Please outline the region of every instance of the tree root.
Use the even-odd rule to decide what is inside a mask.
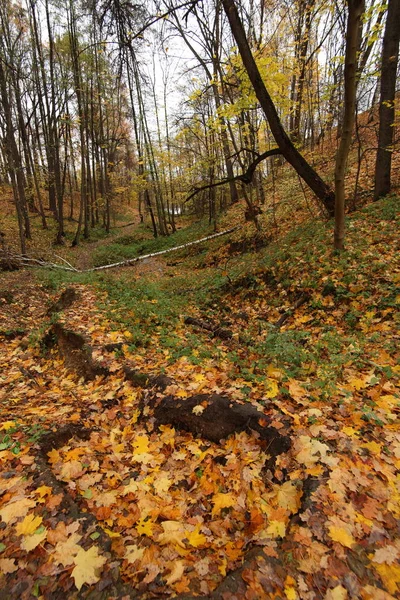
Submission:
[[[64,290],[61,295],[59,299],[51,305],[47,311],[47,316],[52,316],[52,315],[68,308],[77,300],[78,294],[74,288],[70,287]]]
[[[86,381],[95,379],[98,376],[105,376],[109,374],[108,369],[94,360],[92,354],[92,349],[87,340],[83,335],[70,330],[60,323],[56,323],[50,329],[43,340],[44,345],[48,347],[56,343],[68,369],[76,373],[79,377],[83,377]]]
[[[292,308],[283,313],[281,316],[274,325],[277,329],[281,328],[286,321],[291,315],[292,317],[293,312],[299,308],[304,304],[309,301],[310,297],[310,296],[307,292],[303,292],[294,304]]]
[[[211,323],[194,318],[190,317],[186,317],[183,322],[186,324],[192,325],[199,328],[210,332],[214,337],[218,337],[223,340],[229,340],[233,338],[233,334],[230,330],[217,326],[211,324]]]
[[[215,394],[209,395],[203,394],[182,400],[169,396],[163,399],[154,410],[156,425],[169,424],[214,442],[219,442],[235,432],[247,430],[256,431],[262,440],[267,441],[268,451],[274,457],[290,449],[290,438],[286,435],[281,435],[275,428],[270,425],[270,418],[250,404],[240,404],[231,401],[226,397]]]

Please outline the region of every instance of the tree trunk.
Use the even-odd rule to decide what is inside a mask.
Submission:
[[[25,189],[25,185],[22,162],[15,137],[12,115],[12,111],[9,99],[10,98],[7,86],[6,74],[5,74],[2,61],[0,59],[0,96],[3,106],[4,118],[6,125],[6,144],[5,146],[10,177],[12,184],[18,220],[19,231],[21,250],[22,255],[26,253],[26,241],[25,218],[26,206]]]
[[[391,172],[392,150],[394,127],[395,108],[394,104],[395,100],[397,66],[399,51],[400,29],[400,0],[389,0],[386,24],[383,41],[382,54],[381,81],[381,89],[379,111],[379,126],[378,149],[376,158],[374,200],[386,195],[390,192],[391,186]]]
[[[364,0],[348,0],[348,13],[344,75],[344,109],[342,133],[339,147],[336,158],[335,177],[335,196],[336,196],[335,207],[334,249],[339,251],[344,249],[345,221],[345,174],[347,161],[350,148],[355,119],[357,80],[357,56],[360,46],[362,27],[362,17],[365,6]]]
[[[245,32],[236,7],[233,0],[222,0],[225,12],[228,18],[233,35],[235,39],[245,68],[266,117],[275,140],[284,158],[288,161],[321,201],[330,216],[334,215],[335,196],[333,191],[321,178],[294,146],[282,125],[275,106],[266,88],[253,56],[247,40]]]

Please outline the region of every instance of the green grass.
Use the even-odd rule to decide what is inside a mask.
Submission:
[[[121,236],[108,245],[97,249],[93,256],[93,262],[94,266],[99,266],[131,259],[144,255],[161,251],[199,239],[212,233],[207,222],[202,221],[168,236],[148,239],[145,238],[146,233],[143,227],[139,227],[137,231],[133,234]]]

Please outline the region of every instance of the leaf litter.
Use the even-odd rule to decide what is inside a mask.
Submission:
[[[7,306],[2,318],[12,327],[39,331],[37,341],[17,338],[0,341],[1,378],[0,585],[12,597],[56,598],[61,591],[69,597],[161,597],[187,594],[223,598],[341,598],[392,599],[400,594],[400,487],[399,378],[395,285],[399,280],[398,260],[380,233],[369,229],[367,217],[354,222],[374,249],[367,262],[357,261],[356,249],[349,248],[347,268],[321,252],[317,273],[322,288],[310,289],[304,264],[277,260],[274,277],[281,282],[283,269],[288,271],[290,286],[270,288],[260,280],[249,301],[245,287],[230,291],[230,312],[247,312],[247,334],[259,343],[246,348],[232,340],[214,342],[215,355],[194,363],[188,356],[171,357],[155,329],[153,344],[144,348],[130,346],[130,330],[114,329],[112,313],[119,309],[105,292],[86,285],[75,285],[80,300],[59,316],[70,328],[90,338],[96,360],[108,368],[109,376],[85,382],[67,371],[55,348],[45,353],[39,342],[48,325],[45,308],[52,298],[46,289],[35,286],[18,302]],[[290,420],[292,447],[271,466],[267,447],[251,432],[236,433],[218,445],[166,425],[156,428],[145,391],[124,380],[121,356],[103,349],[109,342],[122,344],[124,359],[146,372],[164,372],[174,380],[164,393],[183,398],[199,393],[222,393],[239,402],[248,401],[273,415],[277,429]],[[296,309],[282,328],[283,336],[306,330],[303,362],[294,370],[283,351],[268,359],[262,378],[260,357],[271,330],[260,326],[258,316],[273,324],[300,288],[311,293],[312,301]],[[46,432],[59,430],[65,425],[78,433],[42,455],[40,448]],[[233,591],[222,585],[228,573],[239,573]],[[174,333],[183,340],[191,330],[180,320]],[[235,362],[245,361],[254,368],[250,375],[235,369]],[[111,306],[107,314],[97,308],[100,301]],[[329,334],[329,329],[337,331],[341,344]],[[76,425],[89,433],[83,440]]]

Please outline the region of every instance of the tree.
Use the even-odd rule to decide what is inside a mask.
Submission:
[[[237,9],[234,0],[222,0],[223,6],[229,21],[232,32],[237,44],[243,63],[258,99],[266,117],[275,140],[284,158],[288,161],[321,201],[330,216],[334,216],[334,192],[321,178],[296,148],[290,139],[281,122],[275,106],[265,85],[253,56]]]
[[[382,49],[381,74],[381,89],[379,109],[379,122],[378,149],[376,159],[374,199],[387,195],[391,188],[391,169],[393,136],[394,130],[396,78],[399,51],[400,29],[400,0],[388,0],[388,9]]]
[[[362,17],[365,6],[364,0],[348,0],[348,12],[344,77],[344,110],[342,134],[336,159],[335,174],[335,213],[334,246],[335,250],[343,250],[344,246],[345,220],[345,171],[352,138],[355,119],[357,82],[358,71],[357,66],[357,59],[360,46],[362,26]]]

